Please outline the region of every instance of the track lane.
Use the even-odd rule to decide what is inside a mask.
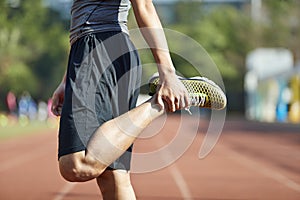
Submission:
[[[219,141],[211,153],[205,159],[199,160],[198,155],[200,147],[203,140],[207,121],[201,121],[198,134],[192,144],[183,155],[172,165],[157,171],[143,174],[132,174],[132,180],[138,199],[144,200],[197,199],[211,200],[220,199],[254,199],[263,200],[268,199],[283,200],[287,199],[294,200],[300,199],[300,194],[298,190],[300,183],[299,161],[300,149],[300,136],[298,126],[275,125],[271,124],[250,123],[240,119],[234,120],[229,119],[226,123]],[[85,183],[71,184],[64,181],[59,175],[57,163],[57,135],[56,130],[50,130],[49,132],[12,140],[2,141],[0,147],[1,152],[0,159],[2,171],[0,169],[0,199],[7,200],[83,200],[93,200],[100,199],[100,194],[95,181]],[[172,131],[178,127],[178,115],[168,116],[168,121],[163,123],[164,127],[157,136],[153,136],[149,140],[143,139],[138,140],[135,145],[135,151],[140,152],[152,151],[162,146],[172,138]],[[147,131],[153,132],[153,128],[158,128],[162,122],[155,121]],[[196,119],[191,118],[187,123],[194,124]],[[182,182],[184,186],[180,186]]]

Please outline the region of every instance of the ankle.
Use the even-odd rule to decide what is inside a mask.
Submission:
[[[151,107],[150,110],[149,114],[150,114],[151,121],[155,120],[158,117],[162,115],[166,112],[165,107],[166,109],[166,105],[164,105],[164,108],[160,105],[157,103],[156,95],[152,97],[149,102]]]

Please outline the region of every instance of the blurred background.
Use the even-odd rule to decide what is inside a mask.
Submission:
[[[300,21],[300,2],[295,0],[159,0],[153,0],[164,27],[181,32],[194,39],[208,52],[220,71],[224,81],[228,98],[228,114],[241,114],[252,120],[272,122],[276,121],[285,122],[300,123]],[[0,100],[1,126],[5,126],[9,123],[8,116],[18,117],[26,124],[27,120],[45,120],[51,116],[47,109],[51,103],[50,97],[61,79],[67,64],[69,45],[68,32],[71,0],[0,0]],[[189,70],[187,61],[172,53],[173,60],[177,70],[187,76],[197,75],[194,70]],[[141,52],[142,61],[146,63],[153,62],[152,56],[147,52]],[[155,68],[145,68],[143,75],[146,79],[154,72]],[[136,24],[131,13],[129,22],[129,28],[135,28]]]
[[[153,0],[164,27],[180,32],[194,39],[207,51],[220,71],[225,85],[228,101],[227,116],[221,136],[211,154],[204,159],[198,159],[200,145],[205,139],[210,121],[201,113],[201,118],[185,115],[188,126],[198,131],[192,145],[188,148],[183,156],[170,166],[152,173],[133,174],[132,178],[139,199],[263,199],[300,199],[300,77],[300,0]],[[69,49],[69,22],[72,0],[0,0],[0,152],[0,175],[0,199],[21,199],[25,200],[42,199],[59,200],[63,199],[78,200],[99,199],[99,193],[95,181],[82,184],[71,184],[64,181],[59,174],[57,167],[57,137],[58,119],[51,114],[50,110],[52,93],[60,82],[67,65]],[[160,134],[147,140],[136,140],[134,152],[150,152],[171,141],[183,115],[170,115],[167,122],[163,121],[163,127]],[[188,77],[199,75],[187,60],[172,52],[172,57],[177,71]],[[155,65],[143,67],[143,80],[147,80],[156,70]],[[154,63],[151,53],[147,50],[140,50],[143,63]],[[145,132],[151,133],[162,125],[157,119]],[[133,29],[137,27],[132,11],[129,17],[129,28]],[[185,134],[190,137],[192,130],[187,130]],[[142,88],[142,93],[147,93],[147,89]]]

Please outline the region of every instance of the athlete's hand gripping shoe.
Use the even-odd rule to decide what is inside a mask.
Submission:
[[[204,77],[198,77],[186,78],[178,77],[182,82],[186,88],[188,92],[190,100],[189,107],[191,106],[195,106],[217,110],[221,110],[225,108],[227,103],[226,95],[224,93],[220,87],[212,81]],[[156,90],[159,85],[159,76],[156,74],[150,78],[149,82],[150,92],[149,90],[149,95],[153,96],[156,92]]]

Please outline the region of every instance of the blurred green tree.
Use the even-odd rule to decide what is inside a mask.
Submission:
[[[290,49],[294,54],[296,60],[300,60],[300,0],[288,0],[280,1],[266,0],[263,1],[262,14],[263,12],[262,19],[256,25],[260,27],[260,35],[258,35],[260,45],[270,47],[284,47]]]
[[[28,91],[36,100],[47,100],[56,86],[63,73],[66,64],[68,52],[68,22],[64,21],[57,12],[44,7],[41,0],[21,0],[19,5],[12,7],[4,0],[0,0],[0,6],[1,10],[0,15],[0,87],[0,110],[5,108],[5,97],[8,91],[12,91],[18,96],[24,91]]]
[[[243,82],[245,71],[245,60],[248,53],[252,50],[259,47],[284,47],[294,51],[296,61],[300,59],[300,1],[296,0],[275,1],[271,0],[264,0],[261,9],[261,18],[257,21],[251,19],[250,10],[250,4],[238,9],[232,6],[224,5],[212,7],[209,8],[200,3],[192,3],[182,2],[177,4],[176,9],[176,23],[167,25],[172,29],[179,31],[189,36],[199,42],[208,53],[217,66],[223,78],[228,96],[229,100],[229,104],[228,109],[233,110],[242,111],[244,105],[243,98],[244,86]],[[194,76],[195,71],[191,70],[190,63],[176,55],[172,55],[173,59],[178,71],[187,76]]]
[[[197,6],[194,4],[180,3],[177,7],[177,21],[179,22],[169,26],[172,28],[186,34],[198,42],[207,52],[218,68],[223,78],[227,93],[229,98],[233,97],[235,99],[229,99],[229,108],[234,110],[239,109],[244,106],[241,99],[236,99],[237,96],[243,98],[243,78],[245,62],[245,58],[247,54],[254,46],[250,36],[253,29],[253,25],[249,16],[246,12],[237,9],[231,6],[219,6],[208,9],[200,4]],[[187,76],[200,75],[191,70],[186,70],[191,68],[189,63],[184,61],[176,55],[173,55],[173,60],[176,64],[177,70]],[[196,12],[191,15],[191,11]],[[194,14],[199,13],[198,16]],[[191,9],[187,8],[192,7]]]

